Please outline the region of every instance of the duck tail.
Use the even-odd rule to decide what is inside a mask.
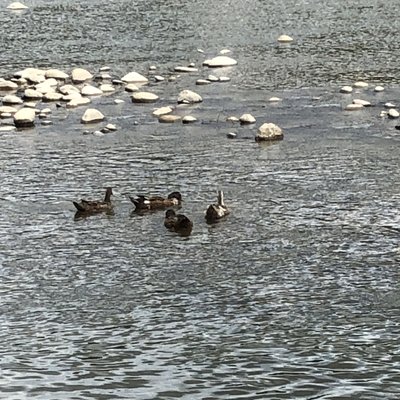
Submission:
[[[83,212],[81,211],[85,211],[85,209],[81,204],[74,201],[73,202],[74,205],[77,210]]]

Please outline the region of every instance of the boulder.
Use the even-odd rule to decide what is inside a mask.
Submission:
[[[203,101],[202,97],[198,94],[190,90],[184,90],[180,92],[178,96],[178,103],[183,103],[188,104],[201,102]]]
[[[144,83],[148,82],[148,79],[142,75],[136,72],[132,72],[127,74],[121,79],[123,82],[130,83]]]
[[[24,107],[17,111],[14,115],[14,123],[17,128],[24,127],[30,127],[34,126],[35,118],[36,112],[35,114],[35,109]]]
[[[72,70],[71,75],[72,81],[78,83],[84,82],[93,78],[93,76],[90,72],[85,69],[81,68],[76,68]]]
[[[105,117],[104,116],[101,112],[96,109],[87,109],[81,119],[81,122],[84,123],[94,123],[98,122],[103,121]]]
[[[149,92],[136,92],[132,94],[131,98],[133,103],[152,103],[158,100],[159,98],[157,95]]]
[[[283,138],[283,133],[280,127],[272,123],[265,123],[259,127],[255,139],[257,141],[265,141],[282,140]]]

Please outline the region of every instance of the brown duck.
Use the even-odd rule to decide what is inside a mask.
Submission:
[[[72,201],[73,203],[79,213],[83,213],[90,214],[105,212],[110,211],[114,208],[111,202],[111,197],[113,194],[112,188],[108,187],[106,190],[105,196],[103,201],[99,201],[87,200],[83,199],[79,202]]]
[[[193,223],[189,218],[182,214],[176,214],[174,210],[170,209],[166,211],[164,225],[167,229],[171,231],[176,232],[182,236],[188,236],[191,234],[193,227]]]
[[[207,208],[205,216],[207,222],[209,223],[213,223],[226,216],[230,213],[230,211],[226,206],[224,203],[224,198],[223,193],[222,191],[218,191],[218,195],[217,202],[216,204],[212,204]]]
[[[161,210],[172,207],[177,207],[181,205],[182,199],[181,193],[177,192],[172,192],[166,198],[159,196],[148,197],[140,195],[135,198],[130,196],[129,197],[132,202],[135,206],[135,211],[144,211],[157,210]]]

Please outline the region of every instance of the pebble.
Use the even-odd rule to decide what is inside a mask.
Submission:
[[[206,85],[211,84],[211,81],[206,79],[199,79],[197,80],[196,81],[196,85]]]
[[[219,78],[219,82],[224,83],[224,82],[228,82],[232,79],[230,77],[222,76]]]
[[[165,107],[158,108],[154,110],[152,114],[157,117],[163,115],[168,114],[172,112],[173,112],[173,108],[169,106],[165,106]]]
[[[135,84],[131,83],[125,86],[125,91],[130,92],[135,92],[139,91],[139,87]]]
[[[101,84],[99,88],[101,92],[106,93],[110,93],[115,91],[115,89],[113,85],[109,84]]]
[[[124,100],[120,99],[115,99],[114,102],[116,104],[121,104],[125,102]]]
[[[211,82],[218,82],[219,80],[220,79],[216,76],[211,74],[209,76],[208,74],[207,80]]]
[[[50,69],[45,71],[45,77],[48,78],[52,78],[60,80],[64,80],[69,78],[69,75],[62,71],[58,69]]]
[[[0,126],[0,132],[9,132],[13,131],[17,129],[14,125],[2,125],[4,126]]]
[[[384,107],[387,108],[395,108],[396,106],[395,104],[388,102],[384,104]]]
[[[150,72],[151,71],[154,71],[158,68],[154,65],[153,65],[149,67]]]
[[[42,98],[43,101],[60,101],[64,97],[61,93],[53,92],[48,92],[44,94]]]
[[[4,105],[11,104],[22,104],[23,102],[23,100],[17,96],[15,95],[7,95],[3,97],[2,102]]]
[[[381,92],[385,90],[386,89],[382,86],[376,86],[374,89],[375,92]]]
[[[191,67],[178,66],[174,68],[174,71],[177,72],[197,72],[199,68]]]
[[[277,97],[270,97],[268,100],[268,102],[281,102],[282,100],[281,98]]]
[[[84,96],[93,96],[102,95],[103,93],[100,89],[94,86],[90,85],[85,85],[81,90],[81,94]]]
[[[154,78],[156,82],[160,82],[165,81],[165,78],[164,77],[159,75],[155,75]]]
[[[105,128],[109,130],[110,131],[116,131],[117,129],[116,125],[110,123],[108,124],[107,124]]]
[[[219,54],[224,55],[231,53],[231,50],[227,49],[223,49],[221,50],[220,50]]]
[[[102,66],[104,67],[100,67],[99,70],[101,72],[111,71],[110,70],[112,69],[108,66]]]
[[[271,123],[265,123],[259,127],[255,139],[257,141],[263,141],[282,140],[283,138],[283,133],[280,127],[275,124]]]
[[[74,68],[71,73],[71,78],[73,82],[80,83],[89,80],[93,78],[93,76],[90,72],[85,69],[81,68]]]
[[[226,134],[227,138],[232,139],[236,138],[237,136],[238,135],[234,132],[230,132]]]
[[[43,120],[42,122],[41,120],[41,125],[46,126],[54,125],[52,124],[54,123],[50,120]]]
[[[72,108],[88,104],[92,101],[89,98],[80,96],[70,100],[66,105],[67,108]]]
[[[229,116],[231,117],[227,117],[226,120],[226,121],[230,122],[235,123],[239,122],[239,118],[238,118],[234,116]]]
[[[7,9],[14,10],[19,10],[28,9],[28,7],[20,2],[11,2],[7,7]]]

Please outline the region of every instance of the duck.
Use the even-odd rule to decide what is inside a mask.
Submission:
[[[81,199],[81,202],[72,201],[78,213],[87,214],[92,214],[112,211],[113,207],[111,201],[111,197],[113,194],[112,188],[108,187],[106,190],[105,196],[103,201],[99,200],[97,201]]]
[[[169,194],[166,198],[159,196],[145,197],[147,196],[140,195],[135,198],[131,196],[129,196],[130,199],[135,206],[135,211],[140,211],[163,210],[167,208],[174,207],[179,207],[182,201],[182,197],[180,192],[175,191]]]
[[[226,206],[224,202],[224,198],[223,191],[219,190],[218,193],[217,199],[217,203],[215,204],[211,204],[207,209],[205,214],[205,218],[208,223],[214,223],[228,215],[230,211]]]
[[[172,209],[168,209],[165,214],[164,225],[168,230],[175,232],[183,236],[188,236],[191,234],[193,227],[193,223],[188,217],[183,214],[178,214]]]

